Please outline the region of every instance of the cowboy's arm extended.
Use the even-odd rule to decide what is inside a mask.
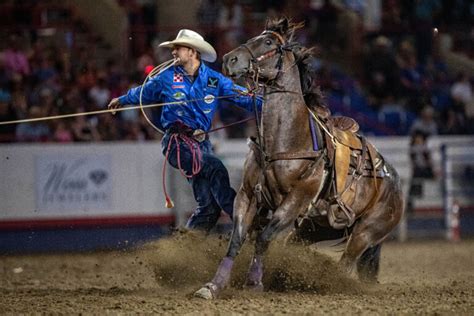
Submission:
[[[162,84],[158,77],[154,77],[147,82],[143,85],[142,100],[142,104],[151,104],[158,101],[160,94],[162,90]],[[142,86],[138,86],[129,90],[126,94],[119,97],[111,100],[108,106],[109,109],[115,109],[121,106],[130,104],[133,105],[138,105],[140,102],[140,95]]]
[[[254,100],[253,96],[249,94],[247,89],[232,82],[232,80],[226,77],[222,76],[222,95],[237,95],[229,99],[233,103],[249,111],[254,111]],[[256,100],[258,111],[261,111],[263,101],[262,97],[257,95]]]
[[[159,77],[155,77],[147,81],[143,86],[143,91],[141,92],[142,86],[138,86],[130,89],[126,94],[118,98],[121,105],[131,104],[136,105],[140,103],[140,94],[142,92],[141,100],[142,104],[150,104],[158,101],[162,90],[162,81]]]

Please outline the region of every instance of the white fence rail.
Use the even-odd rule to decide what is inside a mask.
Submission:
[[[190,187],[179,173],[171,167],[167,171],[167,183],[169,192],[175,203],[175,209],[166,209],[162,185],[163,158],[160,144],[156,142],[144,143],[121,143],[67,144],[16,144],[0,145],[0,220],[30,220],[50,218],[139,215],[175,215],[179,224],[184,224],[188,215],[194,210],[195,204]],[[459,162],[453,160],[458,151],[462,150],[467,162],[473,161],[473,137],[436,137],[429,140],[429,144],[436,169],[450,168],[455,171]],[[368,138],[398,171],[403,182],[404,191],[408,193],[408,188],[411,171],[408,150],[410,140],[406,137],[390,137],[388,138]],[[216,145],[216,151],[222,158],[230,173],[232,186],[237,190],[240,184],[244,159],[249,149],[245,140],[227,140]],[[436,188],[442,183],[440,178],[432,184],[433,195],[419,202],[421,206],[447,210],[451,202],[443,203],[443,194],[437,194]],[[462,203],[466,199],[466,195],[458,196],[453,193],[464,183],[457,181],[457,173],[449,171],[445,182],[452,194],[445,197]],[[447,155],[452,158],[445,167],[442,163],[441,144],[462,144],[447,150]],[[467,195],[469,203],[473,204],[472,193]],[[408,234],[402,230],[401,235]]]
[[[474,206],[474,141],[466,143],[450,143],[442,147],[443,185],[443,194],[446,230],[446,236],[448,240],[457,241],[460,239],[460,209],[464,207],[470,207]]]

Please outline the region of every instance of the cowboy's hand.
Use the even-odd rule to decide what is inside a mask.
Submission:
[[[120,106],[121,108],[121,105],[118,98],[113,98],[108,105],[108,109],[110,110],[119,108]],[[114,111],[112,113],[114,116],[116,112]]]

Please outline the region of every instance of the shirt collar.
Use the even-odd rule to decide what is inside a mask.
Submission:
[[[200,65],[198,71],[198,76],[199,76],[204,73],[207,67],[201,59]],[[177,66],[175,66],[176,71],[183,74],[183,75],[188,76],[189,76],[184,69],[185,68],[181,65]]]

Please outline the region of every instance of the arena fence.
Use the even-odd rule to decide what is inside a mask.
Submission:
[[[473,220],[472,216],[469,216],[469,212],[474,210],[474,141],[466,143],[448,143],[442,146],[443,196],[445,218],[446,238],[452,241],[459,241],[461,237],[461,233],[467,230]]]
[[[175,208],[166,210],[162,184],[163,156],[159,142],[134,143],[126,142],[86,144],[10,144],[0,145],[0,172],[2,179],[0,183],[0,252],[47,250],[87,250],[125,247],[156,238],[169,232],[170,226],[184,225],[195,206],[191,187],[178,171],[168,167],[166,179],[170,195],[175,203]],[[472,184],[473,138],[436,137],[430,141],[434,162],[444,176],[426,185],[425,195],[414,205],[414,214],[408,214],[395,235],[402,240],[409,238],[432,237],[443,238],[456,232],[453,217],[459,208],[460,235],[474,235]],[[368,138],[394,166],[398,171],[402,180],[404,191],[407,192],[411,173],[408,152],[408,138],[404,137]],[[229,170],[232,187],[239,189],[244,161],[249,149],[245,139],[231,140],[215,141],[216,150]],[[231,221],[228,217],[222,215],[220,227],[228,227]],[[440,147],[449,143],[442,152]]]

